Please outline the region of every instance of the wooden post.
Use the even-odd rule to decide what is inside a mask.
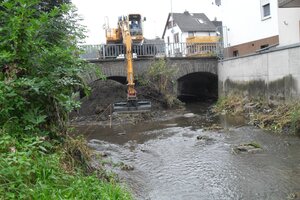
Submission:
[[[112,104],[110,104],[110,129],[112,126]]]

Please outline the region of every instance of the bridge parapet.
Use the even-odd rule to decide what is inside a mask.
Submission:
[[[138,44],[134,44],[132,49],[133,51],[133,58],[137,58],[170,57],[217,57],[222,58],[223,52],[222,44],[218,43],[167,43],[169,44],[161,43],[143,43],[142,45]],[[81,46],[85,53],[81,55],[82,58],[87,60],[96,59],[104,60],[105,59],[120,59],[124,58],[125,48],[123,44],[102,44],[98,45],[83,45]]]

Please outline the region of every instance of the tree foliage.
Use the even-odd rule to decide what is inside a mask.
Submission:
[[[158,60],[154,62],[153,62],[149,69],[147,74],[148,84],[151,88],[153,88],[162,96],[162,100],[166,103],[167,108],[178,107],[182,105],[182,104],[173,93],[174,85],[174,77],[177,72],[178,72],[178,68],[174,66],[167,66],[166,59],[162,58]]]
[[[58,132],[63,133],[65,130],[69,112],[80,105],[74,101],[74,91],[85,87],[79,74],[87,64],[78,58],[79,52],[77,45],[80,40],[84,38],[83,34],[84,28],[77,24],[78,18],[71,4],[63,4],[64,1],[17,0],[7,0],[5,1],[0,1],[0,35],[1,39],[0,44],[0,125],[11,132],[40,133],[54,135]]]
[[[68,113],[79,105],[73,98],[74,92],[85,88],[84,83],[79,75],[84,71],[87,64],[78,58],[79,51],[77,44],[83,37],[83,28],[77,24],[77,16],[71,4],[65,4],[67,0],[49,0],[45,1],[37,0],[0,0],[0,144],[0,199],[131,199],[131,195],[113,180],[100,180],[98,172],[91,176],[85,176],[84,166],[87,160],[82,157],[88,155],[81,153],[88,148],[85,143],[78,140],[72,140],[68,137],[61,137],[65,132]],[[52,138],[65,139],[60,143]]]
[[[167,92],[173,85],[173,81],[172,83],[173,76],[177,73],[177,69],[176,68],[168,67],[166,63],[165,59],[160,59],[157,61],[153,62],[153,63],[150,67],[149,72],[148,70],[149,83],[157,90],[161,93],[167,93]]]

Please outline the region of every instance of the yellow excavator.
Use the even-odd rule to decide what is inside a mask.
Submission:
[[[116,44],[123,43],[125,47],[125,55],[127,67],[127,101],[117,102],[113,104],[113,108],[114,112],[134,112],[149,111],[151,108],[151,102],[147,100],[138,100],[137,95],[135,88],[133,66],[133,56],[132,49],[133,43],[142,43],[144,39],[143,35],[142,26],[142,19],[140,14],[130,14],[126,16],[119,17],[118,22],[118,28],[114,29],[106,29],[106,36],[107,44]]]

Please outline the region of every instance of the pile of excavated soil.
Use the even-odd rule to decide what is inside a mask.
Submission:
[[[81,99],[81,108],[77,112],[72,114],[72,117],[85,117],[89,116],[98,115],[109,109],[109,106],[115,102],[121,101],[125,101],[127,97],[127,85],[124,85],[113,80],[99,80],[94,82],[94,83],[90,85],[92,91],[90,95],[85,97]],[[151,101],[152,106],[152,110],[157,110],[161,109],[165,107],[165,103],[162,99],[161,95],[152,89],[146,86],[141,86],[137,85],[135,89],[137,89],[138,99],[146,99]]]

